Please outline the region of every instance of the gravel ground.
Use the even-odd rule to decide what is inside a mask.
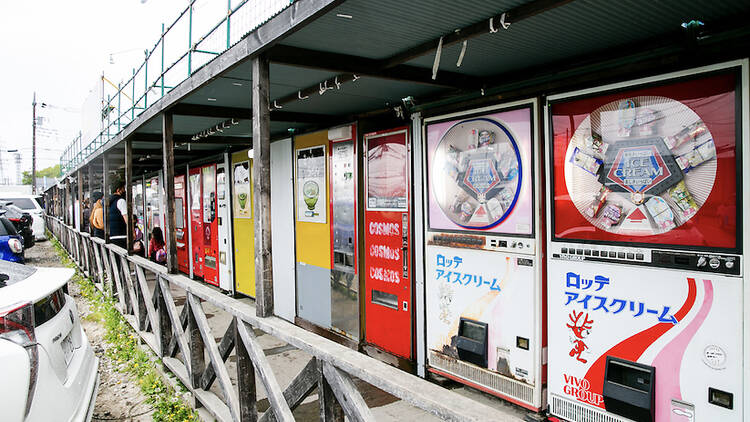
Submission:
[[[145,402],[146,398],[135,381],[131,379],[128,375],[117,370],[118,364],[107,357],[104,351],[110,346],[104,339],[105,329],[102,324],[87,317],[91,312],[89,306],[81,296],[77,285],[72,282],[69,286],[69,294],[75,299],[81,319],[81,323],[94,350],[99,359],[100,384],[93,416],[94,421],[150,421],[150,406]],[[27,265],[44,267],[61,266],[61,262],[50,241],[42,241],[26,251],[26,261]]]

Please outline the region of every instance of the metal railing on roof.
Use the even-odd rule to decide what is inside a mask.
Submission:
[[[199,0],[191,0],[189,4],[168,27],[162,24],[161,34],[152,49],[144,51],[144,60],[137,68],[133,68],[131,78],[116,85],[102,76],[102,83],[111,84],[117,91],[101,100],[101,131],[91,139],[83,139],[80,134],[66,148],[60,156],[61,171],[65,173],[74,169],[137,118],[141,113],[176,86],[193,75],[195,71],[221,54],[271,18],[293,4],[295,0],[226,0],[227,6],[217,22],[206,29],[204,35],[196,38],[193,33],[200,30],[194,21],[201,6]],[[185,43],[187,49],[177,49],[175,55],[165,52],[165,44],[170,40]],[[157,64],[157,72],[152,71]]]

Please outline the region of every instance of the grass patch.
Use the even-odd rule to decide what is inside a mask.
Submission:
[[[164,382],[155,367],[162,364],[160,359],[153,360],[138,346],[137,335],[115,307],[113,299],[105,297],[96,287],[92,281],[84,276],[77,268],[57,239],[48,233],[48,237],[60,258],[63,265],[77,270],[72,279],[79,287],[82,296],[88,303],[92,312],[86,319],[100,323],[105,327],[105,340],[111,345],[104,353],[117,364],[117,370],[128,374],[137,382],[141,390],[147,396],[147,402],[155,409],[152,415],[153,421],[195,421],[199,420],[197,413],[192,408],[179,398],[175,391]]]

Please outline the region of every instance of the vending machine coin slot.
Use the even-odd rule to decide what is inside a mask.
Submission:
[[[603,398],[607,411],[637,421],[654,421],[655,368],[650,366],[609,356],[608,355],[606,361],[605,378],[603,388]]]
[[[484,368],[488,367],[487,365],[488,323],[461,318],[459,328],[456,344],[458,355],[460,359],[474,364]]]

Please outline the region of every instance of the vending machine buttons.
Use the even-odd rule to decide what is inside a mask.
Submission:
[[[713,269],[717,269],[719,268],[721,264],[720,260],[716,257],[712,257],[709,261],[709,266]]]
[[[725,267],[728,269],[732,269],[734,266],[734,259],[732,258],[727,258],[725,262]]]

